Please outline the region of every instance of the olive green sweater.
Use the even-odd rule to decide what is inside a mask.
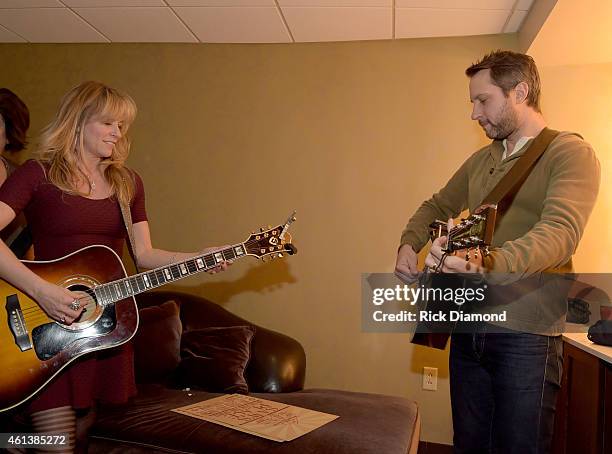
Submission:
[[[573,272],[571,259],[577,247],[597,197],[600,179],[600,166],[592,147],[577,134],[563,131],[551,143],[522,185],[508,209],[497,220],[490,254],[484,258],[484,266],[496,276],[495,283],[510,284],[530,277],[534,278],[544,271]],[[465,162],[440,191],[423,203],[409,221],[401,237],[401,244],[410,244],[416,252],[421,250],[429,240],[428,225],[435,219],[445,220],[456,216],[466,209],[473,211],[526,150],[528,146],[502,160],[503,146],[501,141],[494,141],[475,153]],[[539,310],[525,306],[541,303],[550,290],[542,286],[534,292],[533,288],[515,304],[508,304],[508,323],[503,326],[522,331],[557,335],[563,328],[561,311],[558,306],[549,316],[558,320],[548,320],[543,324],[530,319],[544,316]]]

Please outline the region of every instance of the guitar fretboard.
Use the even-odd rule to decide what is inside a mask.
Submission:
[[[101,306],[107,306],[124,299],[184,278],[213,268],[223,261],[234,260],[247,255],[244,243],[240,243],[218,251],[193,257],[184,261],[174,263],[118,280],[96,286],[90,290]]]

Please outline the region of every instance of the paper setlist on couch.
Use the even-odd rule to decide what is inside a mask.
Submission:
[[[338,416],[276,402],[238,394],[230,394],[171,410],[172,411],[200,419],[278,442],[291,441],[324,425],[339,417]]]

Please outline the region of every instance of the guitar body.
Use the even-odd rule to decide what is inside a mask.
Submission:
[[[418,332],[418,331],[414,333],[411,343],[441,350],[445,349],[449,338],[451,334],[449,333],[438,333]]]
[[[454,330],[456,322],[432,321],[434,322],[418,321],[411,343],[420,345],[437,349],[444,350],[451,335]],[[422,273],[418,284],[428,288],[456,289],[464,287],[465,283],[464,278],[453,274],[435,273]],[[431,301],[427,303],[417,303],[419,306],[419,310],[426,310],[435,313],[442,313],[447,314],[457,307],[453,301]]]
[[[90,246],[59,259],[47,262],[23,262],[28,268],[43,279],[74,291],[82,293],[86,302],[82,315],[71,326],[63,325],[48,317],[38,304],[28,296],[4,281],[0,279],[0,297],[5,310],[0,310],[0,356],[3,371],[0,375],[0,411],[8,410],[26,401],[42,388],[72,362],[87,353],[121,345],[132,338],[138,326],[138,313],[134,298],[129,297],[112,305],[103,306],[98,303],[92,291],[86,292],[99,284],[123,278],[127,275],[120,259],[113,250],[104,246]]]

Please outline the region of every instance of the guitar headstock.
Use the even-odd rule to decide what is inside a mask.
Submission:
[[[448,240],[445,252],[451,253],[459,250],[479,248],[485,256],[488,252],[488,248],[492,241],[497,209],[496,205],[482,205],[475,210],[473,214],[462,220],[449,231],[447,230],[446,223],[440,221],[436,221],[429,226],[429,230],[432,240],[440,236],[447,236]]]
[[[263,260],[267,257],[272,258],[284,257],[284,254],[292,255],[297,253],[297,249],[292,243],[292,238],[288,230],[290,225],[296,220],[294,212],[287,220],[284,224],[274,227],[270,226],[261,228],[259,233],[254,231],[244,243],[245,248],[247,255],[254,256]]]

